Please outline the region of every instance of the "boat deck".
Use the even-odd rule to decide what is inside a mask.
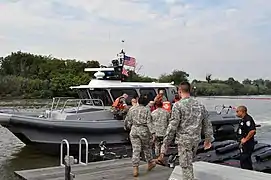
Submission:
[[[132,167],[130,158],[121,159],[89,163],[88,165],[72,165],[72,172],[75,176],[74,180],[131,180],[135,178],[132,175]],[[271,174],[268,174],[255,171],[250,171],[232,167],[221,165],[204,162],[195,162],[194,165],[195,178],[199,180],[237,180],[264,180],[271,179]],[[141,161],[139,171],[139,176],[136,180],[147,180],[151,179],[168,180],[182,180],[181,176],[182,172],[181,168],[177,165],[174,169],[162,166],[157,165],[152,171],[148,172],[146,170],[146,163]],[[27,180],[64,180],[64,167],[58,166],[60,167],[54,167],[38,169],[21,171],[17,171],[14,173],[22,179]]]

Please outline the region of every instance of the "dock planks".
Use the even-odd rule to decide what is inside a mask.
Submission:
[[[72,173],[75,174],[75,180],[131,180],[135,180],[132,174],[133,170],[131,160],[129,157],[124,159],[112,160],[97,162],[93,162],[88,164],[87,166],[83,165],[72,165]],[[50,167],[48,168],[34,169],[32,170],[16,171],[15,174],[24,180],[64,180],[64,167]],[[140,162],[139,172],[139,176],[136,180],[147,180],[151,178],[164,179],[168,179],[173,169],[166,167],[157,165],[151,172],[147,172],[146,168],[147,166],[145,162]]]
[[[135,179],[132,175],[132,164],[130,158],[126,158],[124,159],[110,160],[106,161],[94,162],[88,164],[87,166],[83,165],[72,165],[72,173],[76,175],[74,180],[133,180]],[[271,174],[261,173],[261,172],[245,170],[228,166],[199,161],[194,163],[194,169],[195,177],[199,180],[255,180],[264,180],[271,179]],[[151,172],[147,172],[146,168],[147,164],[144,162],[140,162],[139,175],[136,179],[139,180],[148,180],[152,179],[167,180],[182,180],[182,171],[180,166],[176,166],[173,171],[173,169],[166,167],[157,165]],[[53,167],[38,169],[21,171],[17,171],[14,173],[22,179],[27,180],[64,180],[64,167],[58,166],[60,167]]]
[[[199,161],[194,163],[194,170],[195,178],[198,180],[271,180],[271,174],[264,173],[255,171],[247,170],[242,169],[228,166],[210,163]],[[181,166],[176,166],[173,171],[169,179],[170,180],[182,180],[181,175],[182,177],[182,171],[180,167]]]

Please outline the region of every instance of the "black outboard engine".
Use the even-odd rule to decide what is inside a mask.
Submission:
[[[105,156],[105,150],[107,149],[106,146],[106,141],[101,141],[99,145],[100,149],[100,156],[103,157]]]
[[[178,156],[178,154],[174,154],[176,155],[170,155],[168,159],[168,165],[170,168],[174,168],[175,166],[175,162]]]

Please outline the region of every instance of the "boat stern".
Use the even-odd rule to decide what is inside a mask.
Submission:
[[[0,125],[4,126],[8,125],[12,116],[12,114],[2,113],[0,113]]]

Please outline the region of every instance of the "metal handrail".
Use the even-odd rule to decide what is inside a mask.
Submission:
[[[57,109],[58,106],[61,99],[73,99],[73,97],[53,97],[52,106],[51,105],[51,110]]]
[[[83,102],[81,101],[93,101],[91,102],[96,101],[100,101],[102,106],[103,106],[104,111],[105,109],[105,107],[103,101],[100,99],[67,99],[62,108],[61,113],[63,112],[68,102],[77,101],[79,101],[76,112],[77,114],[79,109],[81,103]]]
[[[88,164],[88,142],[86,138],[81,138],[79,142],[79,164],[86,165]],[[87,162],[83,163],[82,160],[82,141],[84,141],[86,145],[86,160],[85,161]]]
[[[216,110],[218,114],[221,114],[224,109],[228,109],[227,110],[225,114],[228,114],[231,108],[232,109],[234,108],[231,106],[225,106],[224,104],[222,105],[216,105],[215,108],[215,112]],[[218,106],[219,107],[221,107],[221,109],[219,113],[217,110]]]
[[[70,150],[69,144],[68,140],[64,139],[61,141],[60,159],[60,166],[66,167],[65,166],[63,163],[63,144],[65,143],[67,147],[67,155],[69,158]],[[70,159],[69,160],[70,162]]]

